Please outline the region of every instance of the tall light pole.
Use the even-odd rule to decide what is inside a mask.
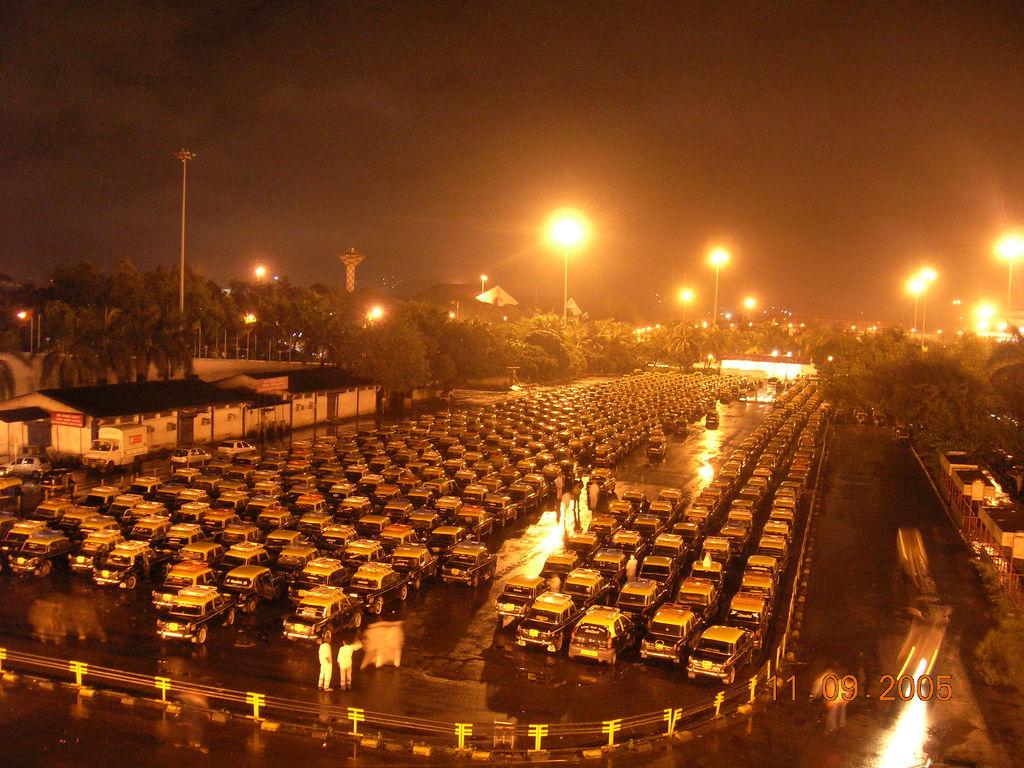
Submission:
[[[751,315],[757,305],[757,300],[751,296],[746,296],[743,301],[743,306],[746,311],[746,315],[748,323],[751,322]]]
[[[568,263],[570,251],[578,249],[584,245],[590,236],[590,227],[589,222],[581,212],[573,209],[560,209],[550,216],[547,228],[547,237],[552,244],[562,250],[564,262],[563,309],[563,326],[567,326],[568,294]]]
[[[1008,316],[1012,310],[1013,265],[1024,257],[1024,235],[1017,233],[1010,233],[1003,236],[994,246],[994,251],[997,257],[1008,263],[1008,281],[1006,310]]]
[[[918,300],[921,300],[921,317],[920,344],[922,351],[925,346],[926,302],[926,294],[929,287],[937,278],[938,274],[933,267],[923,267],[906,282],[906,291],[913,296],[915,304],[914,323],[917,324],[917,316]]]
[[[731,256],[730,252],[724,247],[715,247],[711,251],[708,257],[709,263],[715,268],[715,283],[712,325],[717,328],[718,316],[718,305],[719,287],[720,271],[723,266],[727,265],[730,260]]]
[[[179,310],[184,317],[185,265],[185,249],[187,168],[188,161],[195,159],[195,153],[183,148],[176,153],[176,158],[182,162],[182,187],[181,220],[180,255],[179,270]]]
[[[480,274],[481,288],[481,294],[485,293],[485,285],[488,280],[488,276],[485,274]]]
[[[261,282],[267,273],[267,268],[263,265],[258,265],[254,270],[255,279],[257,283]]]
[[[680,290],[678,297],[683,308],[682,315],[682,320],[685,325],[688,306],[694,301],[695,295],[694,291],[690,287],[685,287]]]

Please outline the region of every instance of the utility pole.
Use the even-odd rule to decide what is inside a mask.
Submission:
[[[182,162],[182,192],[181,215],[180,255],[179,270],[179,309],[183,317],[184,315],[185,257],[186,211],[187,162],[195,158],[195,154],[189,150],[183,148],[176,153],[176,158]]]

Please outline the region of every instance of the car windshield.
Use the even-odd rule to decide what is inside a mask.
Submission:
[[[235,554],[226,554],[221,563],[223,567],[230,568],[236,567],[248,564],[251,558]]]
[[[435,534],[430,537],[431,543],[438,546],[447,546],[456,543],[456,537],[451,534]]]
[[[506,584],[502,593],[506,596],[532,597],[533,593],[533,589],[528,587],[510,584]]]
[[[298,577],[300,581],[307,584],[318,585],[322,585],[327,584],[331,576],[331,573],[325,573],[305,572]]]
[[[80,550],[80,554],[90,555],[101,554],[109,549],[109,545],[97,542],[92,542],[86,541],[82,546]]]
[[[650,626],[650,632],[653,634],[677,638],[683,636],[684,626],[681,624],[676,624],[659,621],[653,621]]]
[[[175,588],[183,588],[189,586],[193,583],[193,579],[189,577],[178,576],[174,575],[169,575],[165,580],[165,586]]]
[[[116,449],[117,443],[107,440],[94,440],[91,447],[91,451],[112,451]]]
[[[642,607],[647,604],[647,600],[646,596],[637,594],[623,592],[619,594],[618,604],[633,607]]]
[[[300,604],[297,610],[297,616],[301,618],[324,618],[327,614],[327,607],[319,605],[310,605]]]
[[[108,559],[106,564],[117,567],[126,567],[131,566],[133,562],[133,558],[132,556],[119,553],[113,553]]]
[[[380,588],[380,582],[375,579],[367,577],[356,577],[351,580],[350,585],[352,587],[358,589],[374,590]]]
[[[246,577],[234,576],[229,575],[225,579],[225,585],[238,588],[248,588],[252,586],[252,580]]]
[[[662,578],[667,578],[671,572],[670,567],[662,564],[644,564],[641,569],[641,575],[645,577]]]
[[[702,606],[706,606],[710,604],[710,598],[708,594],[701,592],[694,592],[683,590],[677,595],[677,602],[687,605]]]
[[[565,593],[575,595],[589,595],[591,591],[589,586],[584,584],[568,582],[564,585],[563,590]]]
[[[26,542],[22,547],[22,552],[30,554],[41,554],[47,552],[48,548],[48,545],[35,542]]]
[[[477,561],[476,556],[465,554],[455,554],[450,558],[449,562],[451,565],[468,566],[476,565]]]
[[[733,648],[731,644],[727,642],[706,638],[702,638],[698,645],[698,650],[703,655],[717,658],[726,659],[731,655]]]
[[[101,495],[88,494],[82,503],[83,506],[92,507],[99,507],[106,503],[107,498]]]

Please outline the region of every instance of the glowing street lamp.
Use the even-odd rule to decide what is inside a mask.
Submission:
[[[257,282],[261,281],[265,277],[267,273],[267,268],[263,265],[258,265],[254,270],[254,274]]]
[[[485,285],[488,280],[488,276],[485,274],[480,274],[481,288],[481,294],[485,293]]]
[[[684,324],[686,320],[686,314],[688,307],[695,299],[695,293],[690,287],[684,287],[679,291],[678,298],[679,302],[682,304],[683,310],[682,316]]]
[[[1006,307],[1008,314],[1012,309],[1013,265],[1024,257],[1024,234],[1018,233],[1008,233],[995,243],[994,250],[996,257],[1008,263],[1008,285]]]
[[[258,333],[253,327],[257,320],[256,314],[249,312],[243,316],[243,321],[246,326],[246,358],[248,359],[250,355],[249,346],[251,331]],[[253,347],[254,353],[258,348],[258,334]]]
[[[750,316],[753,311],[757,305],[757,301],[753,296],[748,296],[743,299],[743,306],[747,314],[747,319],[749,323],[750,320]]]
[[[712,249],[708,256],[709,264],[715,268],[715,286],[713,308],[712,324],[717,327],[718,311],[719,281],[721,268],[729,263],[731,256],[730,252],[726,248],[718,246]]]
[[[994,305],[988,302],[984,302],[975,307],[974,311],[974,315],[976,319],[976,329],[979,333],[989,330],[990,325],[996,313],[996,309]]]
[[[583,247],[590,238],[590,224],[587,218],[578,210],[566,208],[555,211],[549,219],[547,226],[547,237],[550,243],[562,250],[564,261],[563,322],[563,326],[567,324],[568,294],[568,260],[570,251],[574,251]]]
[[[382,306],[378,305],[374,305],[367,311],[367,320],[372,323],[383,318],[384,314],[384,310]]]
[[[926,311],[926,294],[929,287],[937,278],[938,274],[934,268],[926,266],[921,268],[907,281],[906,288],[907,292],[914,297],[915,306],[914,317],[914,324],[917,325],[917,315],[918,301],[921,301],[921,348],[924,349],[925,339]]]

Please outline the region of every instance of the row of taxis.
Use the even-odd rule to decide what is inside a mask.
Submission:
[[[343,627],[359,625],[364,610],[379,614],[430,578],[473,586],[494,577],[497,562],[485,543],[496,530],[539,511],[556,477],[573,478],[580,460],[611,464],[639,443],[644,430],[656,423],[671,427],[688,412],[699,413],[722,383],[698,376],[646,374],[588,387],[567,387],[453,414],[426,415],[347,438],[323,437],[312,443],[296,442],[289,451],[246,452],[228,460],[175,468],[168,483],[154,477],[137,477],[127,489],[99,485],[76,502],[51,497],[5,531],[0,546],[19,551],[11,568],[42,575],[61,558],[69,559],[73,572],[91,576],[98,585],[134,589],[142,582],[153,582],[153,605],[163,614],[181,609],[182,619],[196,613],[231,625],[238,611],[255,612],[260,604],[288,597],[296,613],[285,620],[284,635],[293,639],[319,639]],[[172,621],[157,625],[163,635],[204,642],[209,621]],[[30,558],[42,543],[50,556]],[[20,551],[29,537],[38,534],[24,553]],[[744,380],[733,378],[726,383],[740,387]]]
[[[688,507],[678,489],[663,489],[652,502],[639,491],[628,492],[596,513],[587,532],[569,537],[565,549],[549,556],[538,576],[518,575],[508,579],[497,599],[497,613],[503,625],[514,624],[518,645],[540,647],[553,654],[568,646],[568,655],[613,663],[623,651],[637,645],[641,658],[686,663],[695,646],[712,644],[720,633],[734,638],[740,650],[760,644],[767,629],[771,600],[783,569],[798,502],[817,443],[823,413],[812,384],[792,387],[779,400],[780,408],[722,465],[724,475]],[[775,498],[769,522],[760,519],[767,489],[749,506],[743,493],[758,469],[766,469]],[[729,627],[710,627],[720,612],[728,569],[736,570],[746,557],[740,589],[728,605]],[[765,527],[755,553],[749,555],[751,530],[730,532],[729,526]],[[640,563],[634,580],[625,581],[626,561],[632,555]],[[561,577],[560,593],[548,590],[552,574]],[[736,664],[720,666],[723,679],[731,680]],[[591,481],[613,484],[613,478],[599,476]],[[732,473],[733,463],[740,462],[740,472]]]

